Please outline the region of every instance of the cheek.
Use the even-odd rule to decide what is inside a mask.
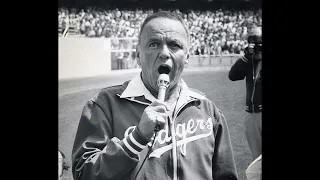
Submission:
[[[183,70],[185,66],[185,61],[186,60],[182,59],[177,63],[176,62],[177,73],[181,73]]]
[[[180,70],[179,69],[184,67],[185,66],[186,58],[186,53],[183,51],[179,52],[174,54],[175,64],[176,65],[178,69],[176,70]]]
[[[149,66],[150,65],[154,64],[156,60],[159,53],[155,52],[145,52],[142,56],[141,60],[140,58],[141,64],[145,64]]]
[[[149,81],[151,81],[151,84],[154,80],[153,79],[154,77],[153,76],[154,72],[153,71],[154,67],[153,67],[154,62],[152,58],[152,55],[144,53],[143,56],[141,53],[140,58],[140,64],[141,62],[140,66],[143,72],[143,74],[144,78],[145,78]]]
[[[156,58],[160,52],[159,50],[151,49],[153,50],[148,49],[144,51],[144,54],[146,58]]]
[[[184,52],[177,54],[174,56],[175,60],[175,65],[174,69],[175,67],[175,72],[173,76],[175,77],[172,77],[177,79],[175,80],[178,80],[178,76],[179,78],[185,66],[186,56]]]

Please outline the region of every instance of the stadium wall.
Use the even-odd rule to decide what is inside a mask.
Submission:
[[[111,55],[110,51],[111,47],[110,41],[109,39],[91,38],[75,38],[69,37],[67,38],[59,37],[58,44],[58,60],[59,64],[58,68],[59,74],[59,79],[72,78],[87,77],[108,74],[111,70]]]

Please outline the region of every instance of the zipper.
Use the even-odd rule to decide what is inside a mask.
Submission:
[[[176,143],[176,139],[175,135],[176,136],[174,128],[174,120],[169,117],[169,121],[170,121],[169,123],[171,135],[172,143],[172,155],[173,161],[172,159],[173,165],[173,180],[177,180],[177,158]]]
[[[254,84],[253,89],[251,100],[252,107],[252,111],[254,114],[254,105],[253,100],[255,91],[255,87],[256,81],[255,74],[254,63],[253,58],[252,56],[252,60],[253,72],[253,80]]]
[[[178,175],[177,168],[178,164],[177,159],[177,150],[176,139],[175,128],[174,123],[175,125],[175,120],[177,117],[177,116],[181,109],[191,102],[195,101],[198,99],[193,99],[186,102],[186,103],[181,106],[178,110],[174,112],[174,115],[172,119],[169,116],[171,134],[172,140],[172,146],[173,146],[172,150],[173,154],[172,153],[173,159],[173,180],[178,180]]]
[[[254,83],[252,95],[251,100],[253,112],[254,112],[254,105],[253,100],[256,86],[257,78],[260,73],[260,71],[256,74],[258,75],[255,75],[254,64],[253,67],[253,79]]]

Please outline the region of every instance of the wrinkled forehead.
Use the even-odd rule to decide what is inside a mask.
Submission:
[[[187,43],[188,38],[188,34],[186,30],[180,21],[178,20],[171,19],[159,17],[151,20],[147,23],[145,25],[141,33],[141,41],[144,41],[151,37],[162,36],[177,38],[178,38],[182,41],[186,41]]]

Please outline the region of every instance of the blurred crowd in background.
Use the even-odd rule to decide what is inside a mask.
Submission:
[[[261,9],[255,10],[224,10],[222,9],[202,11],[198,10],[188,10],[184,11],[176,9],[156,9],[158,10],[148,9],[122,10],[116,8],[112,9],[105,9],[89,7],[85,9],[76,9],[58,8],[58,25],[59,33],[62,34],[66,28],[69,32],[68,36],[74,35],[91,38],[111,38],[111,49],[114,50],[111,55],[112,63],[112,69],[121,69],[134,68],[138,67],[135,57],[135,49],[138,42],[137,40],[141,24],[146,17],[156,11],[164,10],[175,11],[181,16],[189,27],[191,40],[190,55],[211,55],[216,56],[232,54],[243,54],[244,50],[247,46],[247,37],[248,33],[252,27],[262,26],[262,13]],[[72,28],[73,33],[70,32]]]
[[[170,10],[175,11],[180,14],[189,27],[191,38],[191,54],[209,54],[213,55],[218,54],[240,54],[247,45],[246,37],[249,30],[255,26],[262,26],[262,13],[261,9],[255,11],[249,10],[241,10],[235,11],[218,9],[220,10],[204,11],[193,10],[183,11],[177,10]],[[108,38],[137,38],[143,20],[150,14],[154,12],[154,10],[121,10],[117,9],[109,10],[90,8],[84,10],[60,8],[58,10],[59,29],[63,30],[68,26],[73,27],[78,35],[94,38],[99,38],[103,37]],[[120,48],[119,42],[114,42],[114,47]],[[126,46],[125,44],[121,44],[121,46]],[[135,43],[133,43],[133,49],[134,47]]]

